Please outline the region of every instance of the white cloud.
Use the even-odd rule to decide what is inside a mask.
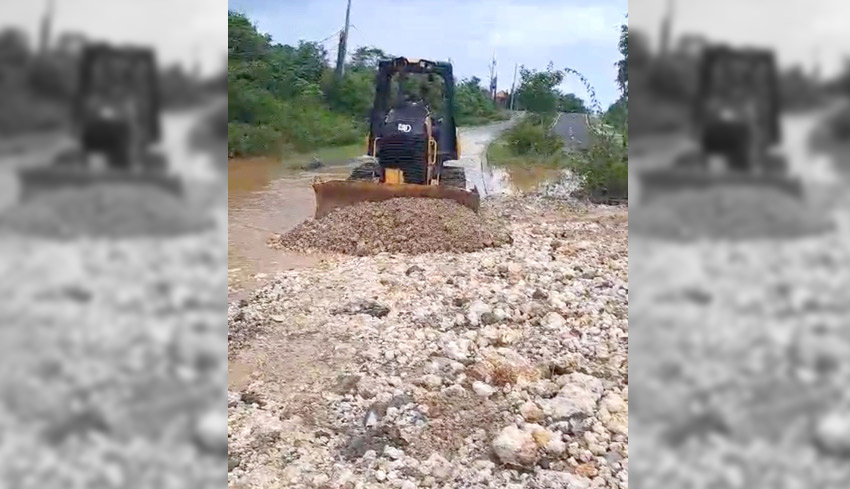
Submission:
[[[490,35],[490,43],[497,47],[520,47],[528,49],[553,46],[574,45],[584,43],[609,43],[617,39],[620,24],[625,20],[623,12],[611,6],[580,6],[565,4],[545,7],[509,4],[493,5],[496,13],[496,23],[500,29]]]

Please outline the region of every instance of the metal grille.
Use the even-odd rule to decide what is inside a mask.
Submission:
[[[395,136],[380,138],[378,145],[378,157],[382,167],[399,169],[403,171],[405,183],[425,184],[427,175],[426,152],[426,141],[425,137]]]

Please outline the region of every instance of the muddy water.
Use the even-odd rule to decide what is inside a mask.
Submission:
[[[344,178],[351,171],[348,166],[327,167],[315,172],[284,169],[277,160],[271,158],[231,159],[228,170],[228,240],[229,274],[231,284],[249,289],[261,284],[280,271],[312,266],[321,261],[321,256],[305,255],[285,252],[268,248],[266,242],[271,234],[285,232],[313,215],[315,210],[315,200],[311,184],[315,177]]]

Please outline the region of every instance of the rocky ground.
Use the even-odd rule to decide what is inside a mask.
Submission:
[[[95,221],[75,221],[57,232],[63,209],[45,205],[14,209],[17,189],[14,168],[25,158],[44,161],[45,156],[29,147],[24,154],[0,157],[0,185],[4,215],[24,227],[0,226],[0,326],[0,486],[20,488],[221,488],[225,481],[226,439],[225,383],[226,219],[222,173],[208,172],[211,178],[187,178],[188,206],[203,208],[213,227],[186,229],[185,223],[168,220],[169,226],[161,228],[163,213],[150,216],[151,209],[164,209],[163,204],[133,194],[121,201],[135,203],[142,216],[120,208],[127,221],[116,218],[114,207],[99,215],[90,211],[72,217],[96,217]],[[196,169],[210,170],[212,157],[186,149],[182,154],[192,156]],[[183,140],[166,117],[167,139]],[[81,201],[54,196],[47,201],[58,205]],[[45,231],[50,240],[33,235],[33,224]],[[173,158],[174,163],[189,165],[189,159]]]
[[[641,487],[681,488],[748,487],[798,488],[811,487],[848,488],[850,474],[847,463],[850,452],[850,406],[846,388],[850,379],[850,336],[846,327],[850,316],[845,293],[850,284],[850,235],[845,228],[830,235],[786,242],[706,243],[685,246],[630,238],[630,276],[641,285],[632,299],[629,318],[634,333],[630,347],[632,372],[636,388],[630,406],[634,447],[641,455],[631,473],[634,483]]]
[[[563,201],[526,196],[486,198],[486,210],[509,227],[511,244],[470,253],[429,253],[416,255],[332,256],[313,268],[281,273],[247,300],[230,304],[229,481],[233,488],[312,487],[320,488],[443,487],[553,488],[628,487],[628,338],[627,211],[623,208],[566,205]]]
[[[224,481],[225,437],[224,397],[221,389],[225,376],[224,309],[226,289],[223,225],[216,231],[182,238],[59,242],[2,234],[0,245],[3,301],[0,305],[0,412],[0,476],[10,487],[31,488],[86,487],[119,488],[184,487],[220,487]]]

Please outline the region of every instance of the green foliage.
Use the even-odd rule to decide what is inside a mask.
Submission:
[[[503,136],[513,155],[518,156],[528,155],[541,156],[552,156],[560,152],[564,146],[563,140],[558,136],[554,135],[548,130],[549,126],[547,119],[539,118],[529,117],[507,130]]]
[[[331,108],[338,112],[353,116],[363,121],[367,120],[374,100],[375,82],[375,71],[370,69],[362,68],[347,71],[341,81],[335,80],[332,70],[328,70],[323,84],[326,97]]]
[[[564,73],[553,69],[551,62],[546,71],[539,72],[535,70],[530,70],[524,67],[520,68],[521,82],[516,95],[519,106],[528,111],[535,113],[553,113],[557,111],[560,103],[560,95],[556,88],[564,80]]]
[[[627,113],[625,119],[625,127],[609,122],[605,122],[606,117],[610,120],[617,114],[627,111],[628,101],[626,93],[604,113],[596,97],[594,88],[583,74],[571,68],[565,68],[565,72],[572,74],[580,79],[590,97],[592,113],[589,122],[590,144],[587,150],[568,153],[567,166],[581,179],[582,185],[581,193],[592,200],[603,201],[610,199],[628,199],[628,150],[627,145],[628,123]]]
[[[603,122],[613,127],[619,132],[626,135],[628,131],[628,101],[626,97],[621,97],[618,100],[611,104],[605,112],[603,118]]]
[[[296,46],[273,44],[269,36],[259,34],[249,19],[242,14],[229,11],[228,109],[228,130],[229,152],[233,157],[274,153],[286,148],[305,151],[324,145],[339,145],[350,144],[362,137],[364,129],[362,120],[363,104],[357,105],[357,96],[372,90],[356,77],[347,77],[342,87],[328,86],[328,74],[327,51],[317,43],[301,42]],[[350,95],[347,99],[340,94]]]
[[[269,155],[279,153],[282,149],[282,141],[281,134],[270,126],[262,125],[253,125],[237,122],[230,122],[227,124],[228,132],[227,136],[229,157],[255,155]]]
[[[481,87],[479,78],[473,77],[472,78],[464,80],[457,84],[455,98],[457,124],[462,125],[478,125],[487,123],[496,120],[506,120],[510,117],[506,111],[499,110],[489,96],[489,93]]]
[[[565,94],[560,94],[558,106],[558,110],[562,112],[575,113],[588,113],[589,111],[583,100],[574,94],[570,93]]]
[[[617,70],[617,82],[621,92],[627,99],[628,95],[628,65],[629,39],[628,24],[621,24],[620,36],[618,44],[618,49],[622,57],[616,64]]]

